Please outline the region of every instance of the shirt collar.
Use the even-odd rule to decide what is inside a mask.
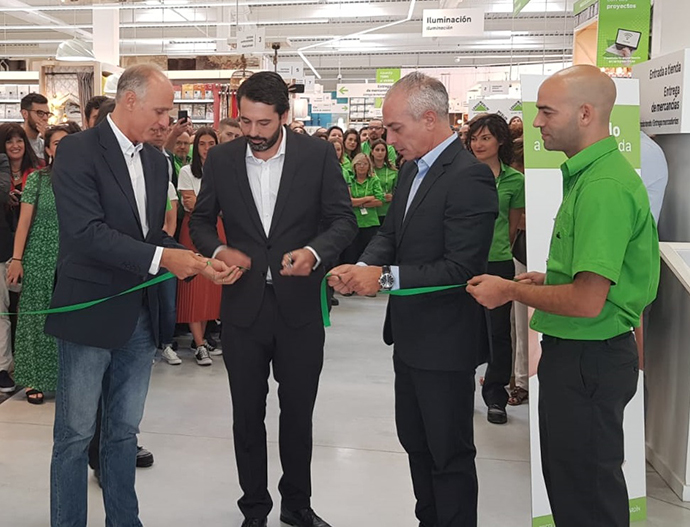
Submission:
[[[276,154],[271,158],[264,162],[270,161],[284,155],[286,148],[286,138],[287,134],[286,129],[283,125],[282,130],[282,136],[279,148]],[[248,140],[247,142],[246,153],[245,158],[253,158],[257,162],[263,161],[256,157],[253,151],[250,146]]]
[[[596,161],[605,155],[619,148],[613,136],[609,136],[589,146],[564,162],[561,166],[561,171],[566,182],[577,176],[585,170]]]
[[[126,159],[134,156],[134,154],[139,153],[143,148],[143,143],[139,143],[135,145],[131,142],[117,126],[111,118],[110,113],[106,118],[113,131],[115,135],[119,145]]]
[[[457,139],[457,135],[451,132],[451,136],[450,134],[449,137],[416,161],[419,169],[425,168],[427,170],[429,169],[445,149]]]

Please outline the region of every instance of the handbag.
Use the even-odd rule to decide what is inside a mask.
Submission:
[[[511,251],[514,258],[523,265],[527,266],[527,257],[526,234],[525,230],[518,229],[515,238],[511,247]]]
[[[38,175],[39,179],[35,202],[33,207],[31,221],[30,223],[26,241],[24,247],[25,252],[28,245],[30,239],[31,229],[33,226],[37,211],[39,201],[41,185],[43,176],[43,171],[41,170]],[[22,281],[20,280],[15,284],[11,285],[7,285],[9,291],[16,293],[21,293],[22,289]],[[12,259],[11,257],[6,263],[6,271],[5,280],[7,284],[7,272]]]

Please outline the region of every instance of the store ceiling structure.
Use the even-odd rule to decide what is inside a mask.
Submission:
[[[249,1],[195,0],[107,0],[0,0],[0,58],[15,59],[53,57],[60,42],[75,36],[88,42],[95,38],[92,22],[93,10],[116,6],[120,9],[120,55],[165,55],[177,58],[235,53],[237,25],[254,25],[265,29],[267,47],[264,53],[273,55],[271,44],[280,43],[279,60],[299,60],[298,50],[305,48],[304,54],[325,80],[333,80],[340,74],[343,79],[354,81],[373,80],[376,68],[397,67],[442,67],[502,65],[570,61],[572,56],[572,0],[532,0],[520,15],[512,16],[513,0],[284,0]],[[460,7],[485,9],[485,33],[482,37],[422,38],[422,10]],[[336,37],[346,37],[330,43]]]

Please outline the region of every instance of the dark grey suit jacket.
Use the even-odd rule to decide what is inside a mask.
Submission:
[[[141,155],[146,190],[148,234],[144,237],[129,172],[120,146],[108,121],[104,121],[97,127],[63,138],[57,150],[52,172],[52,178],[60,229],[60,243],[55,288],[51,307],[64,306],[114,295],[150,279],[149,270],[156,247],[182,247],[162,230],[167,200],[168,178],[167,162],[163,154],[153,146],[144,145]],[[48,316],[45,328],[46,333],[74,343],[111,349],[124,346],[133,334],[144,300],[149,308],[154,339],[158,341],[158,295],[155,287],[119,297],[85,310]]]
[[[405,210],[413,179],[416,174],[414,163],[406,163],[401,170],[397,190],[383,225],[366,249],[360,260],[370,265],[398,265],[400,269],[400,283],[403,288],[464,284],[472,277],[486,272],[488,259],[498,208],[495,180],[488,166],[479,162],[463,148],[458,138],[443,151],[428,171],[405,216]],[[394,345],[394,354],[411,367],[428,370],[469,371],[488,359],[490,348],[487,313],[463,288],[448,291],[407,297],[390,296],[384,330],[384,342]]]
[[[330,262],[335,262],[340,254],[356,236],[357,224],[352,210],[350,196],[332,145],[327,142],[291,132],[284,127],[287,138],[283,170],[269,234],[265,234],[252,194],[246,168],[246,141],[243,137],[210,149],[205,165],[201,189],[190,222],[190,232],[194,244],[203,255],[210,256],[221,243],[216,229],[217,215],[221,212],[228,245],[245,253],[252,259],[252,269],[233,285],[223,288],[221,319],[241,327],[250,327],[257,315],[264,295],[267,269],[270,265],[275,293],[281,313],[289,325],[297,327],[320,320],[320,284]],[[317,252],[324,263],[307,277],[284,277],[280,275],[282,258],[286,252],[309,245]]]

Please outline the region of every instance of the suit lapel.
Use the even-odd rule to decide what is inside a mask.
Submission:
[[[398,209],[399,213],[396,219],[396,232],[401,233],[405,216],[405,209],[414,179],[417,173],[416,163],[413,161],[405,163],[402,170],[406,170],[406,175],[404,179],[401,176],[401,182],[399,191],[396,194],[396,199],[400,200],[401,205]]]
[[[102,155],[111,172],[126,198],[135,217],[140,230],[142,231],[141,221],[139,216],[129,171],[122,150],[112,129],[106,118],[98,127],[99,133],[99,141],[102,148]]]
[[[283,127],[283,132],[286,136],[285,156],[281,178],[275,206],[269,231],[269,238],[273,235],[279,223],[280,217],[288,200],[289,193],[297,171],[298,155],[297,149],[292,147],[293,139],[292,134],[288,133],[286,127]]]
[[[243,146],[240,155],[234,156],[237,174],[238,185],[250,218],[255,228],[258,232],[262,240],[266,240],[266,235],[256,206],[249,182],[246,166],[246,140],[242,140]]]

